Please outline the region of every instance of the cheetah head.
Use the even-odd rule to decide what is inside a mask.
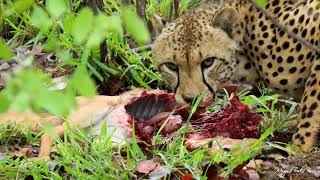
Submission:
[[[178,102],[183,105],[191,102],[198,95],[203,92],[206,95],[202,102],[207,102],[207,100],[211,100],[217,91],[220,90],[231,80],[235,70],[236,58],[236,52],[239,46],[233,38],[233,29],[234,25],[237,20],[237,11],[229,6],[219,10],[217,6],[212,8],[198,8],[180,17],[170,24],[165,27],[162,32],[157,38],[154,43],[153,50],[153,55],[158,69],[167,84],[175,93],[175,97]]]

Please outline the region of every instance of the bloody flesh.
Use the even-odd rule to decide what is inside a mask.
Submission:
[[[191,128],[198,131],[194,133],[189,134],[189,138],[202,139],[211,138],[217,136],[222,136],[229,137],[234,139],[253,138],[258,138],[259,136],[257,126],[262,118],[256,113],[250,112],[248,106],[241,103],[238,97],[233,97],[230,102],[230,105],[223,109],[220,113],[211,115],[204,115],[198,119],[191,121]]]
[[[177,129],[179,129],[182,125],[182,120],[181,116],[172,114],[177,104],[174,97],[174,94],[170,93],[160,92],[155,93],[153,92],[144,91],[140,96],[132,99],[125,107],[127,113],[131,115],[131,119],[127,120],[130,124],[134,124],[136,136],[141,140],[145,141],[150,144],[155,131],[159,129],[166,119],[170,119],[169,120],[161,133],[161,134],[166,135]]]
[[[134,124],[136,136],[141,140],[145,141],[151,145],[152,137],[159,129],[166,121],[163,129],[160,134],[167,135],[179,129],[187,119],[186,112],[188,115],[188,108],[181,108],[177,110],[178,106],[173,93],[157,92],[152,92],[144,91],[140,96],[132,99],[125,107],[126,111],[132,117],[127,121],[131,124]],[[188,138],[193,139],[202,139],[211,138],[217,136],[222,136],[229,137],[234,139],[253,138],[259,137],[257,126],[261,118],[257,113],[250,112],[248,107],[240,102],[237,96],[231,99],[230,104],[219,113],[206,115],[196,112],[196,115],[191,118],[191,129],[196,131],[188,135]]]

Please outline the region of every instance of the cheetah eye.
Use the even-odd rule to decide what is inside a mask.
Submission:
[[[201,66],[204,68],[208,68],[213,65],[214,61],[215,61],[215,57],[212,57],[208,58],[202,61]]]
[[[168,63],[164,63],[164,65],[168,68],[173,71],[178,71],[179,68],[178,67],[176,64],[170,62]]]

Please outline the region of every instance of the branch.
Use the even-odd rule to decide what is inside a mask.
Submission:
[[[142,51],[150,51],[152,48],[152,44],[149,44],[144,46],[131,49],[131,51],[136,52],[134,53],[138,53]]]
[[[179,14],[180,14],[179,10],[180,0],[174,0],[173,4],[174,2],[174,4],[175,18],[174,16],[175,19],[178,18]]]

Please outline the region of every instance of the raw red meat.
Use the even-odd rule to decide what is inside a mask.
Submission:
[[[140,96],[132,99],[125,107],[126,111],[132,118],[127,121],[131,124],[134,124],[136,136],[141,140],[145,141],[151,145],[152,137],[163,124],[166,120],[167,122],[161,132],[162,135],[167,135],[180,128],[187,119],[189,115],[189,111],[188,108],[179,108],[172,93],[158,92],[152,92],[144,91]],[[260,121],[260,116],[256,113],[250,112],[248,107],[240,102],[237,96],[230,100],[230,104],[218,114],[208,115],[202,114],[202,110],[198,110],[191,119],[191,128],[197,131],[188,135],[188,139],[202,139],[211,138],[219,135],[236,139],[251,138],[255,138],[259,137],[257,126]]]
[[[234,139],[253,138],[259,138],[259,133],[257,127],[261,119],[259,114],[250,112],[248,106],[241,103],[238,97],[233,97],[230,102],[231,104],[229,105],[218,114],[208,115],[204,115],[200,118],[196,120],[191,121],[191,128],[199,132],[189,134],[189,138],[196,139],[202,139],[211,138],[217,136],[222,136],[229,137]]]
[[[157,92],[158,93],[145,91],[140,96],[132,99],[125,107],[127,113],[131,115],[132,119],[128,120],[130,124],[134,124],[135,129],[135,133],[140,140],[143,140],[150,144],[152,141],[152,137],[158,128],[159,129],[163,125],[166,120],[167,122],[161,132],[162,135],[167,135],[181,127],[183,122],[181,116],[177,114],[173,114],[173,112],[177,106],[173,93]]]

